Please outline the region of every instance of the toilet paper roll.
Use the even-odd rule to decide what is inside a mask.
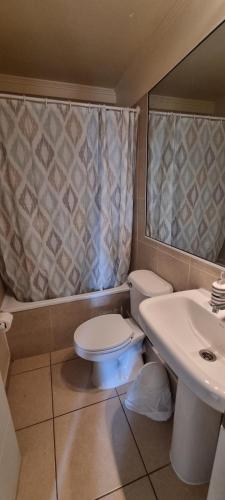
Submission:
[[[5,333],[6,332],[10,329],[13,319],[13,315],[11,313],[5,312],[0,312],[0,333],[1,331]]]

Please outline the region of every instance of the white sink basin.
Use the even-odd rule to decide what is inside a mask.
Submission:
[[[146,326],[145,330],[147,335],[160,354],[177,375],[190,390],[205,403],[220,412],[225,412],[225,311],[220,311],[215,314],[209,304],[210,293],[203,289],[180,292],[145,300],[140,304],[140,314]],[[198,352],[203,349],[210,349],[216,356],[216,360],[212,362],[202,358]]]

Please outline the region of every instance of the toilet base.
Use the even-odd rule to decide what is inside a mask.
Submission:
[[[110,389],[119,386],[135,379],[140,369],[144,365],[142,354],[142,342],[140,342],[135,345],[131,347],[124,353],[120,356],[118,358],[106,359],[102,361],[94,361],[92,369],[92,381],[95,387],[99,389]]]

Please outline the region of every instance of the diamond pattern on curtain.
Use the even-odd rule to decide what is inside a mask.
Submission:
[[[148,160],[147,203],[147,235],[211,261],[216,262],[225,238],[225,121],[218,119],[211,119],[207,117],[190,117],[177,114],[165,114],[158,112],[149,112]]]
[[[125,281],[129,267],[131,243],[133,204],[133,177],[135,162],[136,132],[136,114],[128,111],[105,110],[100,108],[77,107],[59,103],[46,103],[6,99],[0,99],[0,273],[4,281],[19,300],[32,301],[70,295],[117,286]]]

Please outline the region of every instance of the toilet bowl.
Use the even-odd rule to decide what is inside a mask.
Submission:
[[[99,316],[86,321],[77,328],[74,334],[74,345],[76,353],[81,357],[92,362],[92,381],[94,385],[100,389],[109,389],[123,384],[135,379],[139,370],[143,365],[143,342],[145,335],[143,331],[140,327],[139,306],[140,302],[147,298],[173,292],[172,286],[164,280],[156,275],[152,271],[134,271],[129,276],[131,311],[132,318],[125,319],[119,314],[108,314]]]

